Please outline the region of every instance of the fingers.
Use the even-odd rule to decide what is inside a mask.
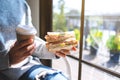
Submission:
[[[59,57],[65,57],[65,56],[70,54],[70,50],[64,49],[60,49],[62,50],[56,51],[55,55],[57,55]],[[76,47],[72,47],[71,50],[72,51],[76,51],[78,49]]]
[[[21,50],[23,54],[24,53],[29,52],[35,48],[35,44],[30,44],[32,45],[28,45],[20,49],[20,52]]]
[[[65,57],[65,56],[70,54],[70,51],[65,49],[61,49],[60,51],[56,51],[56,55],[60,57]]]
[[[66,49],[61,49],[60,52],[66,55],[70,54],[70,51]]]
[[[29,40],[24,40],[25,41],[18,42],[14,45],[14,51],[15,51],[15,53],[20,53],[21,55],[24,55],[24,53],[31,52],[31,50],[33,50],[35,48],[35,44],[33,42],[34,42],[33,39],[29,39]],[[29,54],[29,53],[28,54]],[[31,54],[31,53],[30,54]]]
[[[16,64],[22,61],[28,57],[28,56],[32,55],[35,49],[35,47],[33,43],[32,45],[25,47],[27,48],[24,47],[18,50],[9,52],[9,55],[10,65]]]
[[[65,57],[66,55],[60,52],[58,52],[57,51],[56,56],[61,57]]]
[[[11,48],[9,52],[9,57],[11,66],[13,64],[14,64],[18,63],[23,60],[30,55],[32,55],[36,47],[35,44],[34,44],[32,39],[30,40],[26,40],[19,43],[16,42]]]
[[[17,48],[15,49],[19,48],[17,49],[22,48],[33,43],[35,41],[33,39],[29,39],[27,40],[26,40],[19,42],[16,43]]]
[[[33,44],[29,46],[25,49],[24,50],[24,55],[27,56],[32,55],[35,50],[35,44]]]
[[[35,49],[35,44],[31,44],[31,45],[26,46],[17,50],[15,53],[17,53],[16,55],[20,56],[20,57],[26,57],[30,55],[32,55]],[[19,55],[18,54],[19,54]]]

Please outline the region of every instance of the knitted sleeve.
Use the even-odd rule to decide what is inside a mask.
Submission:
[[[0,31],[0,70],[2,70],[6,69],[10,67],[9,64],[9,60],[8,49],[9,51],[8,47],[9,48],[8,44],[12,44],[13,43],[9,43],[16,38],[12,37],[16,35],[12,35],[14,34],[14,28],[13,30],[14,26],[15,26],[20,23],[21,24],[31,24],[32,26],[31,14],[30,9],[26,1],[24,0],[0,0],[0,4],[1,4],[0,6],[4,8],[5,9],[4,11],[1,7],[0,11],[2,11],[0,14],[0,26],[1,24]],[[5,14],[2,14],[6,12],[9,12]],[[2,18],[4,18],[4,22],[3,20]],[[5,15],[4,16],[4,17],[1,16]],[[11,25],[9,23],[10,21]],[[9,28],[10,30],[7,29]],[[6,31],[8,30],[9,32]],[[19,11],[19,15],[18,13]],[[24,13],[24,17],[23,15]]]
[[[41,59],[56,59],[57,58],[54,53],[49,52],[46,47],[45,45],[45,41],[39,38],[40,37],[35,37],[35,43],[36,47],[35,54],[33,54]]]

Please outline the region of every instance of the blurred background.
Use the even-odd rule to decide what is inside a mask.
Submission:
[[[78,41],[77,51],[74,51],[70,53],[72,54],[68,56],[65,58],[61,58],[57,60],[49,60],[44,63],[48,64],[49,63],[51,67],[61,70],[72,80],[120,80],[120,11],[119,6],[120,0],[85,0],[85,1],[85,4],[81,4],[83,0],[33,0],[27,0],[31,8],[32,14],[32,20],[34,25],[37,29],[38,30],[38,34],[37,35],[43,38],[47,31],[73,31],[75,32],[76,38]],[[84,5],[84,18],[85,19],[81,18],[81,13],[82,5]],[[81,20],[84,20],[84,26],[81,26]],[[82,47],[82,53],[80,53],[80,47]],[[79,40],[83,40],[82,44]],[[79,58],[81,54],[82,58]],[[82,33],[83,31],[83,35],[81,35]]]

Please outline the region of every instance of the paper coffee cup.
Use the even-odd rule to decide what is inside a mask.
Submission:
[[[17,29],[16,27],[16,32],[17,40],[19,41],[28,39],[32,39],[30,38],[34,39],[34,35],[35,36],[37,32],[35,28],[33,26],[27,25],[18,25]]]

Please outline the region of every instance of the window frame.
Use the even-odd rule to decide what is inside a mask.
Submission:
[[[39,31],[39,37],[43,39],[44,40],[45,40],[44,36],[46,35],[48,31],[52,31],[52,0],[40,0],[39,3],[40,4],[39,7],[39,16],[40,14],[39,19],[39,26],[40,24],[39,29],[40,33]],[[41,62],[45,65],[51,67],[52,65],[50,64],[52,64],[51,60],[47,59],[41,59]]]

